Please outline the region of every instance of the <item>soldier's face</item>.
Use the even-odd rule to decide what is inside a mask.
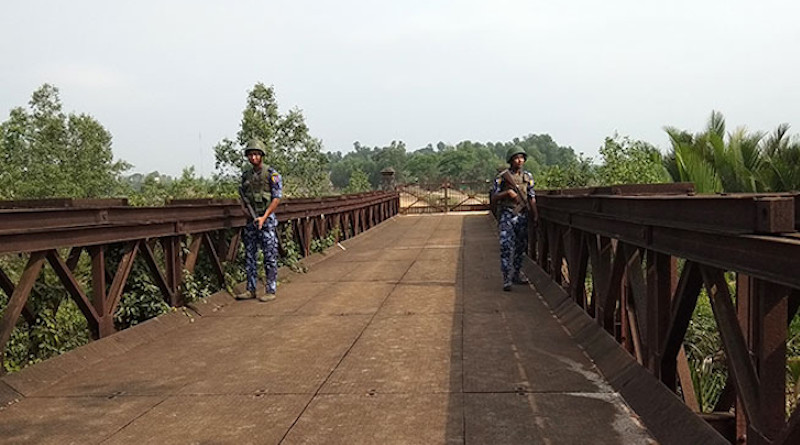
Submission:
[[[514,170],[520,169],[523,165],[525,162],[525,156],[521,154],[518,154],[512,158],[511,164]]]
[[[252,164],[250,165],[256,166],[260,165],[262,161],[262,154],[256,151],[252,151],[247,153],[247,155],[248,161]]]

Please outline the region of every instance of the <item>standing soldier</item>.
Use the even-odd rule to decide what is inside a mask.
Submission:
[[[503,275],[503,291],[510,291],[512,284],[525,284],[529,282],[520,276],[520,270],[522,263],[522,256],[526,253],[528,242],[528,217],[532,218],[533,225],[538,223],[538,212],[536,206],[533,175],[522,168],[527,158],[527,154],[519,145],[508,149],[506,158],[510,168],[503,171],[496,177],[492,193],[492,200],[496,203],[499,214],[499,230],[501,271]]]
[[[246,255],[247,288],[246,292],[236,295],[237,299],[256,298],[257,272],[257,250],[260,245],[263,254],[266,277],[266,291],[264,295],[258,297],[259,301],[266,302],[275,299],[277,283],[277,260],[278,254],[277,219],[274,213],[282,197],[282,179],[278,172],[271,167],[266,166],[262,163],[265,152],[263,143],[258,140],[250,140],[245,149],[245,154],[252,167],[243,173],[240,191],[244,200],[254,212],[255,220],[245,225],[243,237]]]

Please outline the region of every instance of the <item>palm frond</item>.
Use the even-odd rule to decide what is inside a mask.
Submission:
[[[707,125],[707,132],[715,134],[721,138],[723,138],[725,134],[725,119],[722,113],[713,109]]]

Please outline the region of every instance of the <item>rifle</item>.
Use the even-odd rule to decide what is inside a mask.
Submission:
[[[253,221],[255,223],[257,218],[258,218],[255,211],[249,201],[246,199],[243,185],[240,185],[239,190],[238,188],[240,199]]]
[[[523,194],[518,187],[514,179],[509,170],[505,170],[501,175],[506,184],[517,194],[517,200],[522,202],[518,204],[514,208],[514,212],[519,215],[523,209],[528,211],[528,215],[531,216],[532,214],[532,210],[530,207],[530,203],[527,197],[527,195],[523,196]]]

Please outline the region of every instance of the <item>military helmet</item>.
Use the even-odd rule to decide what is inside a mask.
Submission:
[[[251,139],[247,144],[244,150],[245,156],[251,151],[256,151],[260,152],[262,156],[266,156],[265,148],[264,144],[260,140],[256,139]]]
[[[507,152],[506,157],[508,163],[511,163],[511,161],[516,155],[521,154],[523,155],[526,161],[528,156],[526,152],[522,147],[518,146],[514,146],[510,148],[509,148]]]

